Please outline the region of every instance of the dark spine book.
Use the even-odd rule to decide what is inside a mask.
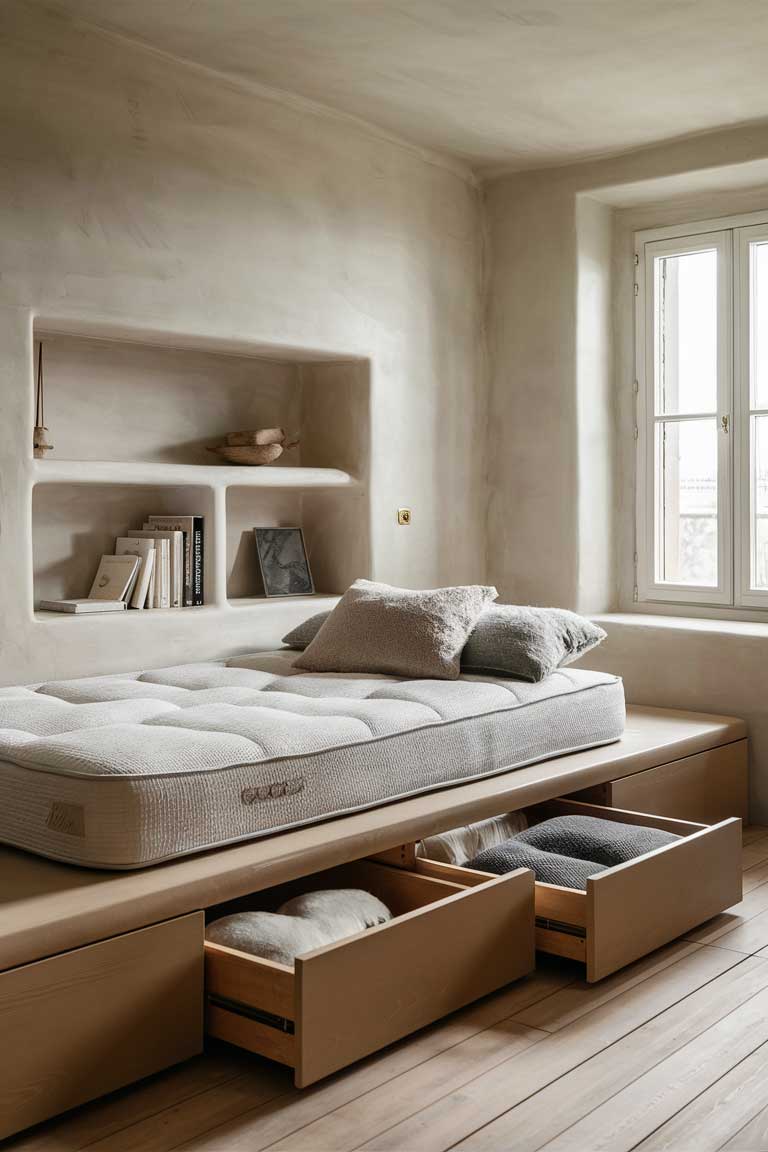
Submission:
[[[196,516],[194,520],[192,548],[192,606],[200,606],[204,604],[204,518]]]

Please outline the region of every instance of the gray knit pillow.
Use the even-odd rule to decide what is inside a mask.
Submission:
[[[581,815],[567,815],[549,819],[533,826],[518,834],[516,842],[528,844],[540,850],[597,862],[608,867],[616,866],[679,840],[679,836],[666,830]]]
[[[574,889],[586,890],[587,878],[606,870],[606,866],[597,862],[573,857],[548,850],[544,850],[523,842],[516,836],[500,844],[487,848],[472,859],[466,867],[499,875],[521,868],[531,868],[538,882]]]
[[[458,679],[460,672],[460,656],[467,639],[479,616],[497,594],[494,587],[470,586],[414,591],[359,579],[349,588],[311,642],[293,664],[294,668],[320,672],[374,672],[420,679]]]
[[[495,605],[488,608],[479,619],[461,656],[462,672],[513,677],[535,682],[543,680],[560,667],[578,658],[605,639],[607,633],[587,619],[565,609],[524,607],[509,605]]]
[[[304,650],[312,641],[331,613],[330,610],[312,616],[302,622],[282,638],[282,643],[292,649]]]

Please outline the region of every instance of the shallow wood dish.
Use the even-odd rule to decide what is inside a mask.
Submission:
[[[259,466],[273,463],[287,450],[298,445],[298,440],[288,441],[283,428],[270,428],[234,432],[227,435],[225,443],[208,449],[216,453],[229,463],[250,466]]]
[[[229,463],[240,465],[260,466],[275,462],[284,452],[283,445],[274,443],[265,445],[241,446],[235,446],[224,444],[209,449],[209,451],[216,453]]]
[[[226,437],[226,445],[233,447],[247,446],[249,447],[279,444],[285,448],[286,435],[282,428],[264,428],[266,429],[249,430],[229,433]]]

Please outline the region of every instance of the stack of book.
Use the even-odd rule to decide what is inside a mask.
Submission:
[[[203,570],[204,566],[204,543],[203,516],[168,516],[148,516],[141,529],[131,530],[129,535],[116,538],[114,554],[102,556],[90,593],[86,599],[41,601],[40,609],[81,614],[122,610],[128,607],[136,609],[194,607],[204,604]]]

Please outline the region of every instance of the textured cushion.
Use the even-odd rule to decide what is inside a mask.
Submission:
[[[461,670],[466,673],[487,673],[498,676],[509,676],[536,682],[544,678],[557,668],[568,664],[602,642],[607,633],[586,618],[562,609],[528,608],[509,605],[491,605],[485,609],[473,629],[461,654]],[[312,642],[330,615],[330,611],[311,616],[283,637],[283,643],[293,649],[303,650]]]
[[[330,610],[316,614],[303,621],[282,638],[282,643],[292,649],[303,651],[315,637],[325,622],[331,614]]]
[[[537,881],[574,889],[585,889],[588,877],[605,870],[606,866],[599,863],[543,850],[524,842],[518,837],[514,837],[479,853],[469,863],[467,867],[496,874],[504,874],[519,868],[530,868],[534,873]]]
[[[278,910],[279,914],[308,918],[332,925],[334,930],[343,928],[346,934],[353,934],[387,922],[392,918],[388,907],[373,894],[361,889],[331,889],[303,893],[283,903]]]
[[[558,668],[578,658],[602,641],[607,633],[587,619],[567,610],[552,608],[536,608],[507,605],[494,605],[486,610],[478,620],[461,655],[462,671],[512,676],[534,682],[544,679]]]
[[[579,815],[568,815],[550,819],[535,825],[518,835],[517,840],[542,850],[598,862],[608,867],[623,863],[680,839],[677,835],[664,830]]]
[[[206,938],[210,941],[279,963],[292,966],[296,957],[391,920],[390,910],[375,895],[359,889],[337,889],[312,892],[297,896],[281,905],[276,913],[261,911],[235,913],[212,922],[206,929]]]
[[[490,587],[472,586],[413,591],[359,579],[349,588],[313,640],[294,663],[294,667],[319,672],[378,672],[415,678],[453,680],[459,677],[461,652],[474,625],[484,609],[496,596],[496,590]]]

